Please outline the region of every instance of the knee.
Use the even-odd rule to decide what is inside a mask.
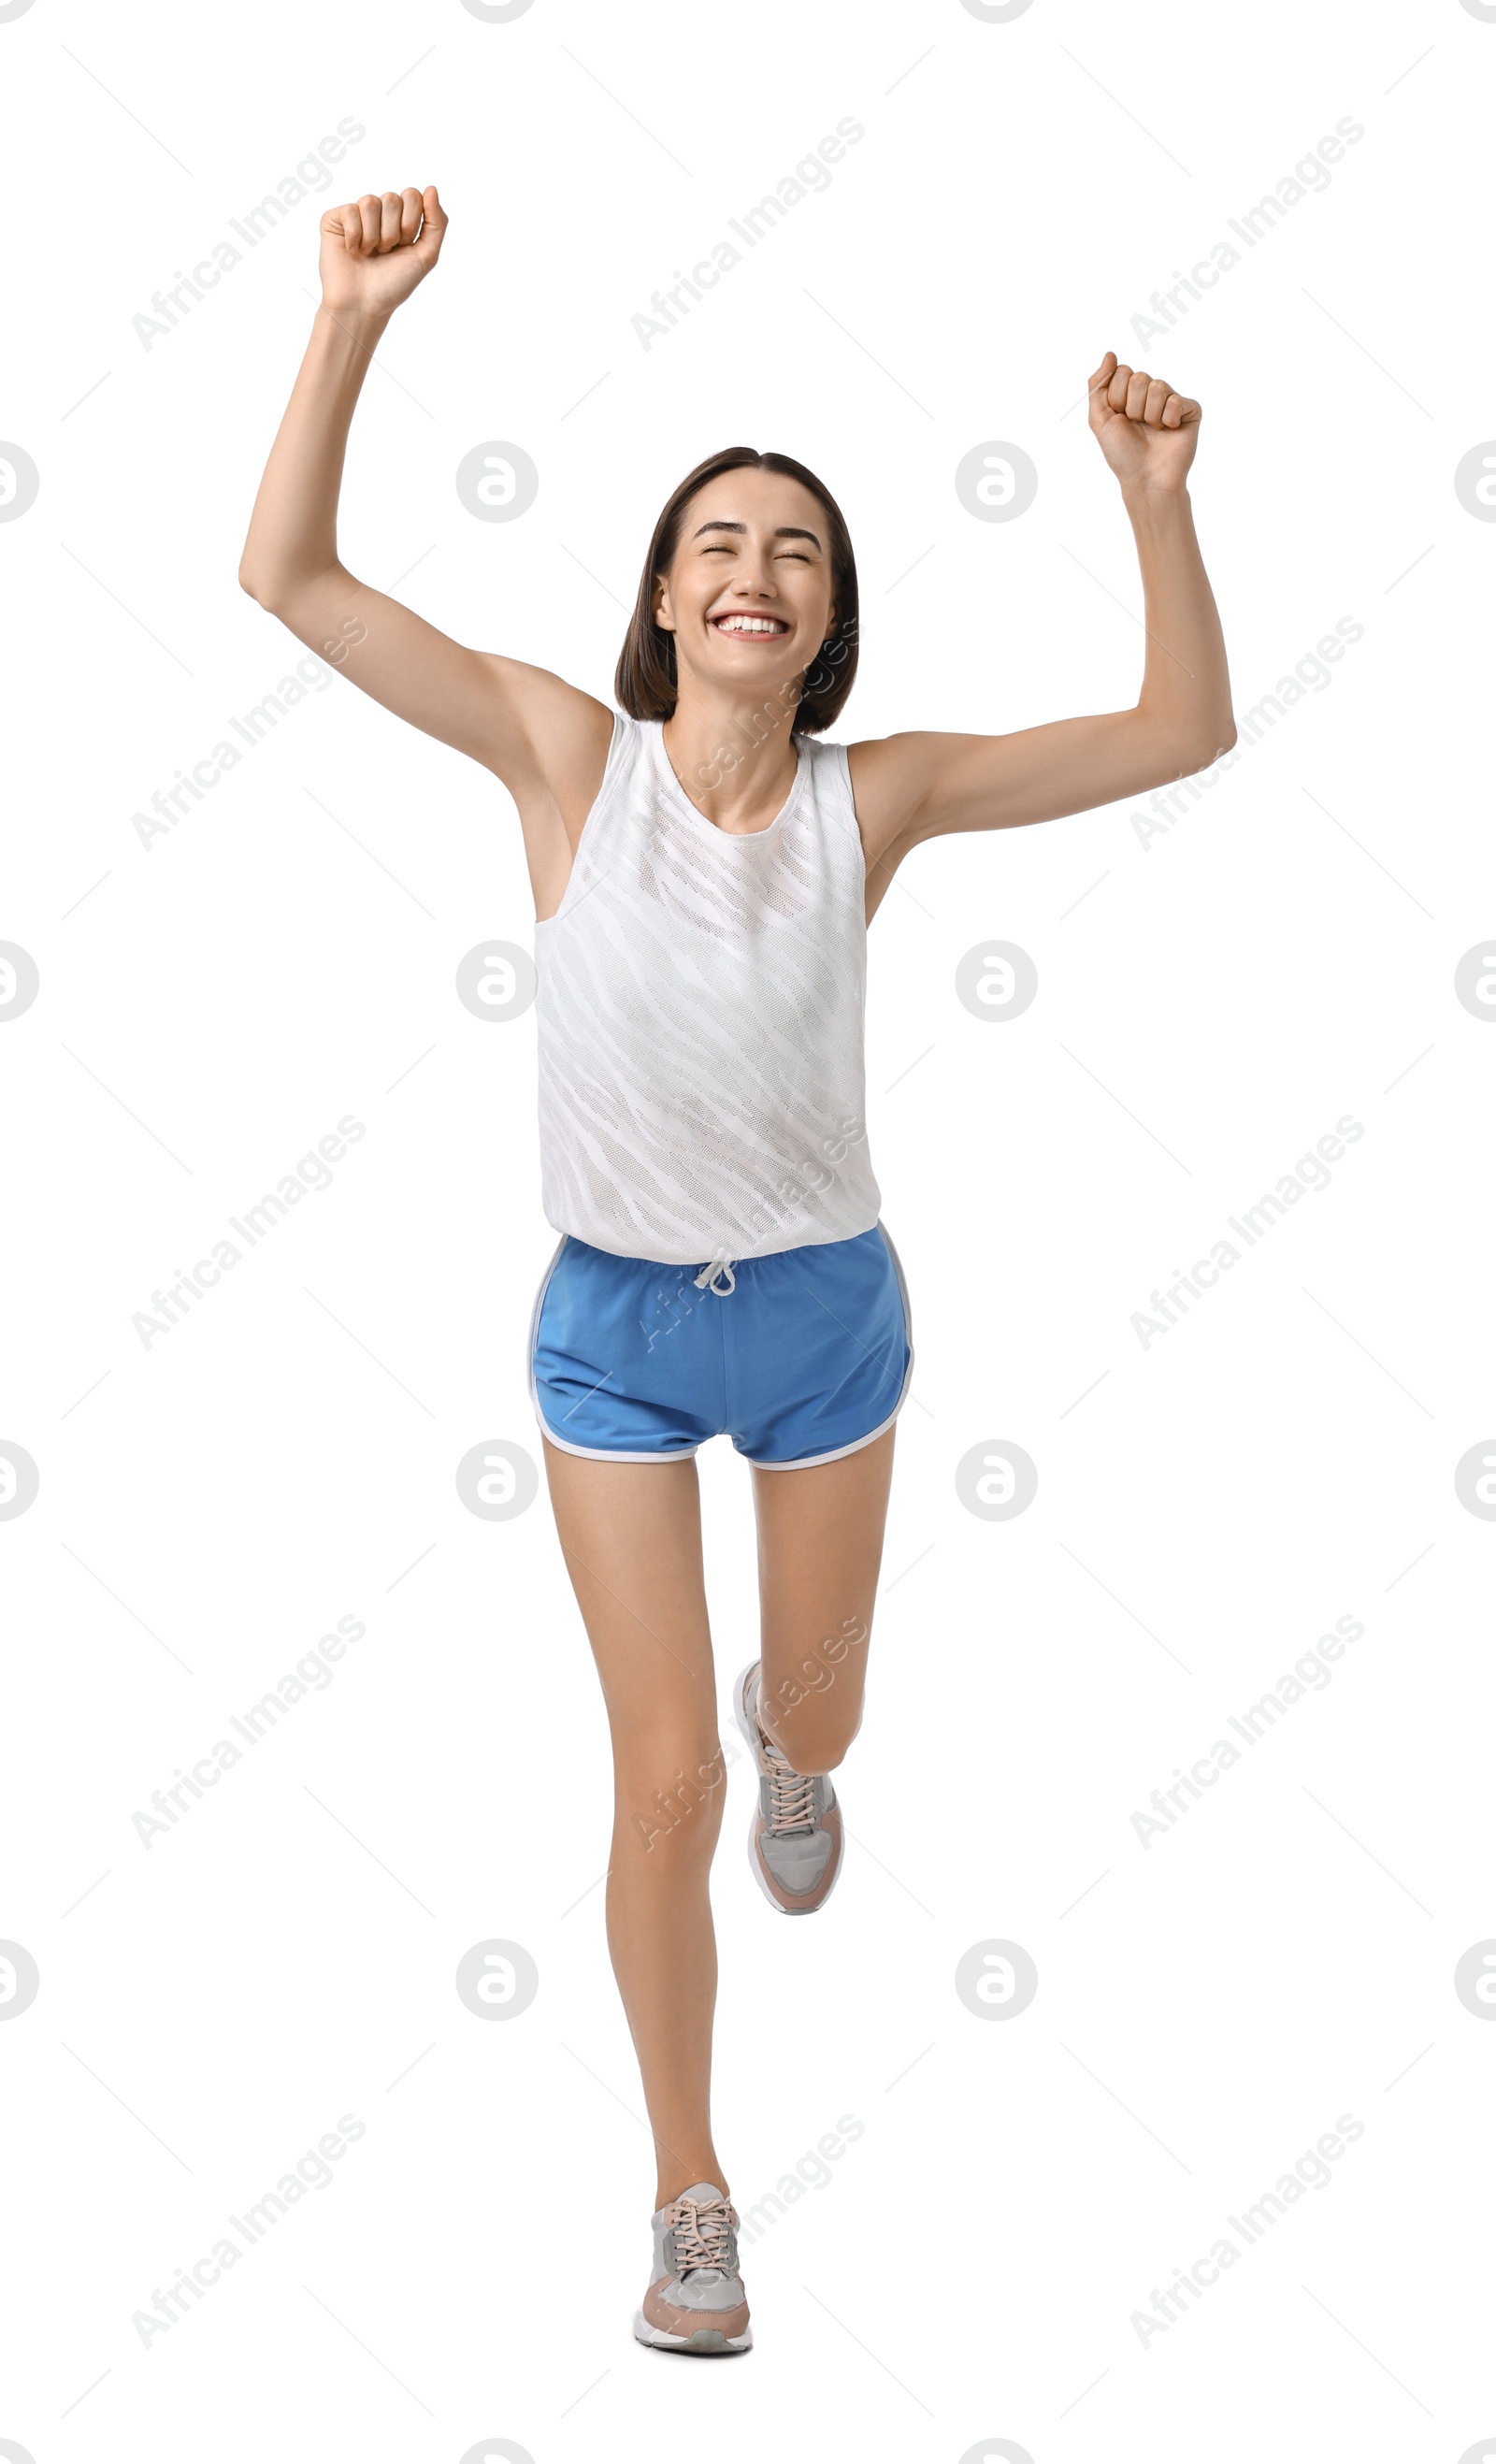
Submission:
[[[865,1621],[847,1619],[841,1631],[792,1662],[777,1657],[766,1649],[764,1681],[760,1685],[759,1714],[771,1739],[799,1774],[821,1775],[837,1767],[846,1756],[862,1724],[869,1627]]]
[[[699,1859],[709,1862],[720,1829],[726,1784],[725,1762],[719,1742],[705,1753],[692,1747],[672,1753],[662,1746],[619,1764],[616,1775],[616,1829],[620,1846],[659,1861],[663,1851],[670,1865]]]
[[[845,1758],[862,1724],[862,1701],[825,1697],[797,1689],[799,1699],[789,1703],[760,1696],[759,1716],[769,1736],[798,1774],[822,1775],[838,1767]]]

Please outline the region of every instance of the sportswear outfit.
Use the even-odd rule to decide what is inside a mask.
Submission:
[[[900,1263],[882,1224],[865,1122],[866,871],[845,746],[797,737],[798,772],[783,808],[764,830],[733,836],[710,825],[674,780],[659,723],[617,715],[600,793],[586,818],[561,909],[536,928],[539,1136],[544,1215],[561,1236],[536,1297],[528,1343],[532,1401],[544,1435],[564,1451],[598,1458],[646,1462],[688,1457],[716,1433],[762,1467],[807,1466],[856,1451],[892,1423],[908,1393],[913,1358],[909,1298]]]
[[[865,1123],[866,871],[845,746],[797,737],[798,771],[784,806],[764,830],[721,833],[693,805],[670,767],[661,724],[616,715],[602,787],[583,825],[561,907],[536,929],[539,1130],[544,1214],[561,1237],[536,1296],[529,1339],[531,1398],[544,1435],[571,1454],[632,1462],[680,1460],[721,1432],[754,1463],[777,1468],[823,1463],[856,1451],[892,1423],[908,1393],[913,1355],[907,1286],[880,1219]],[[633,2334],[654,2349],[718,2355],[749,2350],[753,2340],[736,2244],[737,2212],[718,2186],[702,2180],[654,2212],[652,2270]],[[782,1913],[809,1913],[825,1903],[841,1868],[841,1815],[829,1778],[799,1776],[758,1724],[758,1662],[739,1679],[734,1705],[759,1770],[749,1854],[764,1895]]]

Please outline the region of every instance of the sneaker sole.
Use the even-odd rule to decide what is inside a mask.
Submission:
[[[757,1804],[751,1817],[746,1845],[750,1869],[765,1901],[776,1913],[793,1917],[819,1913],[825,1905],[840,1881],[841,1864],[823,1897],[811,1904],[801,1907],[787,1907],[775,1896],[764,1876],[757,1850]],[[750,1750],[755,1780],[756,1799],[759,1782],[758,1739],[744,1705],[744,1686],[749,1676],[759,1661],[746,1663],[735,1685],[734,1707],[736,1722]]]
[[[701,2328],[688,2338],[677,2337],[651,2325],[640,2311],[634,2314],[633,2332],[635,2340],[649,2348],[704,2357],[725,2356],[744,2352],[752,2348],[753,2340],[751,2327],[737,2338],[725,2337],[718,2329]]]

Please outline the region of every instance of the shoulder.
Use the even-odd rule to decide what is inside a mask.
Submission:
[[[840,748],[845,755],[857,821],[869,863],[888,853],[917,823],[921,800],[929,777],[931,737],[926,732],[909,732],[879,739],[867,739]]]
[[[548,693],[542,686],[531,707],[525,778],[506,780],[523,820],[532,814],[556,816],[573,851],[591,813],[613,790],[620,778],[634,769],[646,756],[649,725],[593,697],[567,688],[561,695]]]
[[[802,781],[808,784],[810,799],[814,805],[854,836],[860,833],[848,759],[848,747],[844,741],[802,734],[796,740],[800,750]]]
[[[599,791],[605,768],[622,727],[638,726],[594,696],[549,671],[493,653],[480,654],[497,692],[509,694],[521,712],[525,778],[504,777],[517,800],[524,789],[549,795],[565,813],[581,803],[584,811]]]
[[[561,905],[587,825],[611,800],[616,781],[629,770],[644,733],[643,724],[587,695],[567,689],[570,698],[552,702],[547,725],[546,694],[539,695],[523,774],[505,779],[517,811],[539,916],[551,917]]]

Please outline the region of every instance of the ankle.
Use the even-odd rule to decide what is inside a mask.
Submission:
[[[677,2164],[658,2174],[655,2206],[656,2211],[669,2206],[686,2190],[700,2183],[708,2183],[730,2198],[730,2188],[718,2160],[711,2152],[693,2168],[684,2169]]]

